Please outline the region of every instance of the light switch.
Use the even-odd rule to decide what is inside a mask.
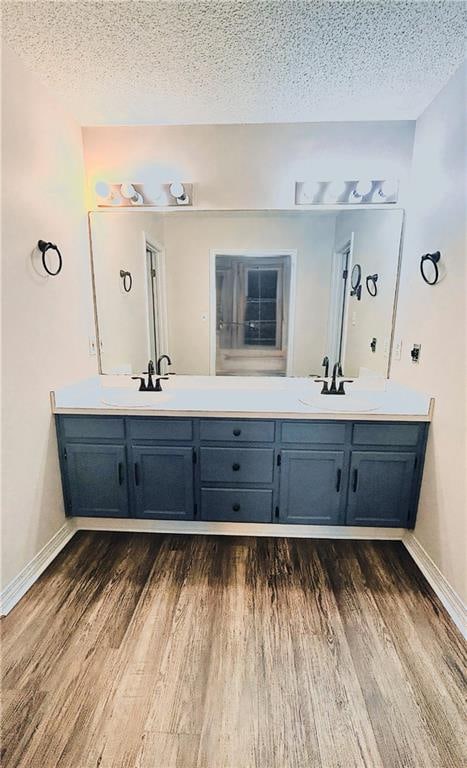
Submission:
[[[394,350],[394,359],[398,361],[402,360],[401,359],[402,351],[402,341],[400,338],[396,343],[395,341]]]
[[[418,364],[420,358],[421,346],[420,344],[414,344],[412,348],[411,353],[412,362]]]

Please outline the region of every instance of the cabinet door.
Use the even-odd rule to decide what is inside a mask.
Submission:
[[[353,451],[351,458],[350,482],[347,515],[347,524],[354,525],[381,526],[406,526],[409,512],[416,454],[409,452],[393,452]]]
[[[70,443],[66,445],[66,469],[68,477],[69,493],[71,504],[71,514],[75,516],[120,517],[128,516],[128,497],[126,477],[126,459],[124,446],[118,445],[109,445]]]
[[[135,507],[135,516],[139,518],[184,519],[192,519],[194,507],[193,468],[193,449],[188,447],[132,446]]]
[[[283,450],[281,454],[280,499],[280,518],[282,522],[295,523],[338,524],[344,482],[343,473],[344,451]]]

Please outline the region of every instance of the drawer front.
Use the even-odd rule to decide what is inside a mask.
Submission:
[[[175,441],[191,441],[193,437],[193,422],[189,419],[174,419],[160,420],[156,418],[150,417],[146,419],[132,418],[127,419],[129,437],[134,440]]]
[[[264,421],[248,420],[239,421],[231,420],[202,420],[200,423],[200,440],[205,441],[252,442],[274,442],[274,437],[275,425],[273,421],[268,422]]]
[[[201,518],[205,520],[237,522],[272,522],[272,490],[245,489],[241,490],[228,488],[226,489],[201,489]]]
[[[84,416],[61,416],[60,419],[62,433],[65,439],[123,439],[124,437],[124,423],[123,418],[106,416],[102,417]]]
[[[353,431],[352,441],[354,445],[406,446],[415,447],[418,443],[420,431],[420,425],[415,423],[413,424],[395,424],[388,423],[384,424],[354,424]]]
[[[200,452],[201,458],[201,482],[254,483],[272,483],[274,453],[272,449],[239,448],[201,448]]]
[[[296,422],[286,422],[282,424],[282,442],[291,443],[314,444],[343,444],[345,440],[346,424],[337,422],[318,423]]]

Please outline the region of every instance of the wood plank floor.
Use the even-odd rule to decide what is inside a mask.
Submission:
[[[15,609],[3,621],[3,768],[265,768],[463,768],[467,761],[462,745],[465,732],[465,648],[462,639],[401,543],[96,533],[79,532]]]

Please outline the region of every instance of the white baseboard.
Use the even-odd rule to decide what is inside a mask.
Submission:
[[[259,536],[276,537],[383,540],[402,540],[407,530],[402,528],[384,528],[348,526],[299,525],[268,523],[237,523],[196,521],[148,520],[75,517],[76,528],[83,530],[111,531],[122,532],[140,532],[219,535]]]
[[[0,616],[8,614],[40,576],[47,567],[55,558],[76,532],[77,528],[72,520],[67,520],[64,524],[49,541],[22,570],[5,588],[0,594]]]
[[[412,532],[407,532],[403,538],[403,543],[417,565],[423,574],[463,636],[467,639],[467,608],[460,597],[451,586],[424,548]]]

